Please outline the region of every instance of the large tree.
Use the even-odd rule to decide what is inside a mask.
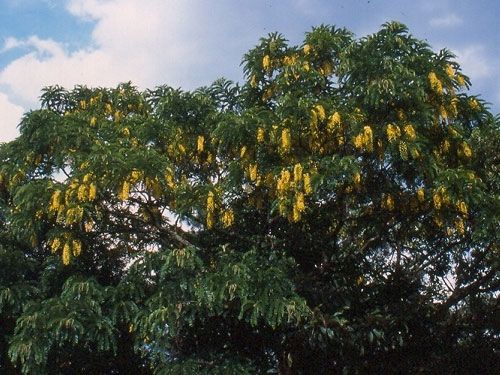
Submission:
[[[77,87],[70,91],[57,86],[44,89],[40,109],[24,114],[18,139],[0,146],[0,363],[3,373],[52,374],[97,373],[107,374],[254,373],[306,374],[367,373],[485,373],[499,361],[498,291],[500,286],[498,237],[499,185],[498,173],[499,119],[490,113],[484,101],[467,93],[470,83],[449,51],[434,52],[426,43],[412,37],[401,23],[388,23],[375,34],[357,40],[348,30],[323,25],[306,34],[302,46],[290,46],[280,34],[271,34],[243,57],[246,82],[242,85],[223,80],[192,92],[163,87],[143,92],[126,83],[114,89]]]

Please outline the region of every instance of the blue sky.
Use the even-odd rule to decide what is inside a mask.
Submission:
[[[16,127],[23,113],[31,108],[37,108],[41,88],[47,85],[60,84],[68,88],[78,84],[93,86],[115,86],[118,82],[131,81],[142,89],[164,84],[190,89],[209,84],[220,76],[239,81],[242,77],[240,64],[243,54],[258,43],[259,38],[275,30],[281,33],[292,43],[300,44],[305,32],[315,25],[328,24],[347,28],[360,37],[376,31],[385,22],[395,19],[406,24],[414,36],[428,41],[435,50],[446,47],[454,52],[465,73],[472,78],[472,93],[479,94],[490,103],[494,114],[500,111],[500,76],[496,71],[500,65],[500,36],[498,24],[500,1],[496,0],[285,0],[278,1],[248,0],[0,0],[0,142],[13,139],[17,134]]]

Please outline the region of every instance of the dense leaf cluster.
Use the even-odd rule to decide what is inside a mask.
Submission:
[[[348,30],[320,25],[307,34],[302,46],[290,46],[280,34],[271,34],[244,56],[245,83],[241,86],[222,79],[190,93],[164,86],[143,92],[126,83],[114,89],[77,87],[70,91],[57,86],[44,89],[40,109],[26,113],[20,125],[21,137],[0,147],[0,366],[3,373],[49,374],[98,373],[106,374],[263,373],[297,374],[322,373],[486,373],[499,361],[498,325],[499,255],[498,241],[499,185],[498,173],[499,118],[492,115],[483,101],[466,93],[470,83],[449,51],[434,52],[427,44],[412,37],[403,25],[389,22],[375,34],[357,40]]]

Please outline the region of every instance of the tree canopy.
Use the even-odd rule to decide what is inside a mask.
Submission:
[[[142,374],[248,374],[426,373],[483,372],[493,368],[499,359],[498,293],[500,284],[498,235],[499,197],[498,159],[500,119],[490,113],[486,102],[468,92],[470,81],[448,50],[434,52],[428,44],[413,37],[403,25],[392,21],[372,35],[358,39],[348,30],[327,26],[314,27],[299,46],[290,45],[281,34],[270,34],[244,56],[245,83],[238,84],[221,78],[208,87],[187,91],[164,86],[142,92],[128,82],[112,89],[79,86],[69,90],[56,86],[43,89],[40,108],[23,115],[19,138],[0,147],[0,369],[7,374],[133,373]]]

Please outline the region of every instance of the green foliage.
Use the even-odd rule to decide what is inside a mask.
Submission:
[[[499,182],[498,169],[499,118],[490,113],[485,102],[467,93],[470,83],[449,51],[434,52],[427,44],[411,36],[404,25],[389,22],[374,34],[358,40],[347,30],[322,25],[307,33],[302,46],[291,46],[280,34],[271,34],[244,56],[245,83],[238,85],[224,79],[189,93],[164,86],[142,92],[128,83],[114,89],[77,87],[70,91],[57,86],[44,89],[40,109],[26,113],[20,125],[21,137],[0,147],[0,268],[0,364],[3,372],[32,374],[95,373],[181,374],[308,373],[396,373],[485,372],[498,360],[498,328],[495,317],[499,284],[498,243]]]

